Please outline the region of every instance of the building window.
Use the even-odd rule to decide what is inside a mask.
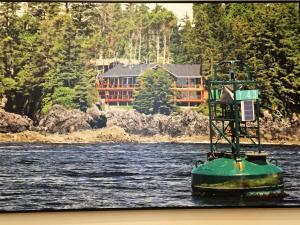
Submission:
[[[176,82],[178,88],[184,88],[188,87],[188,79],[184,78],[178,78]]]
[[[126,87],[127,85],[127,78],[122,78],[122,82],[121,82],[123,87]]]
[[[109,78],[110,86],[112,88],[117,87],[118,79],[119,78]]]
[[[187,91],[181,91],[177,93],[177,99],[181,99],[182,100],[190,98],[187,96],[189,96]]]
[[[132,87],[133,82],[133,78],[128,78],[128,86],[131,87]]]
[[[191,91],[190,94],[190,98],[193,99],[197,99],[197,92],[195,91]]]
[[[190,87],[195,87],[196,85],[196,79],[195,78],[191,78],[190,81]]]

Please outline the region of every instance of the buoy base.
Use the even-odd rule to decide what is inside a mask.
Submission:
[[[220,157],[209,160],[199,166],[196,162],[196,166],[192,171],[192,195],[209,196],[233,196],[256,197],[264,198],[267,197],[281,197],[285,196],[284,191],[282,172],[281,168],[274,164],[266,161],[266,157],[259,155],[259,156],[252,154],[246,155],[238,159],[235,159],[229,154],[220,155]]]
[[[231,189],[219,189],[205,188],[201,188],[193,187],[192,190],[192,195],[197,196],[203,196],[207,197],[212,196],[218,196],[227,197],[238,196],[248,198],[260,198],[258,199],[265,198],[281,198],[286,196],[283,185],[275,187],[265,187],[251,188]]]

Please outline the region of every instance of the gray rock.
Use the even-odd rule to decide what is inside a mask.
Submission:
[[[160,114],[152,115],[146,115],[138,112],[134,110],[130,110],[110,109],[112,110],[101,112],[107,119],[107,127],[117,126],[122,127],[126,132],[131,134],[148,135],[165,134],[173,136],[189,135],[208,134],[208,118],[197,113],[197,112],[190,110],[186,111],[181,114],[173,114],[169,116],[164,115]]]
[[[111,109],[107,111],[100,111],[95,105],[88,109],[86,113],[76,110],[69,110],[59,105],[55,105],[51,109],[48,114],[43,117],[39,124],[43,131],[54,133],[65,133],[88,129],[99,128],[106,126],[109,127],[122,127],[128,134],[147,135],[169,135],[174,137],[178,136],[209,135],[209,122],[208,117],[198,113],[193,110],[188,110],[178,113],[174,113],[168,116],[159,114],[153,115],[147,115],[140,113],[135,110],[131,110]],[[300,140],[300,127],[299,118],[295,115],[291,118],[274,118],[267,113],[264,113],[264,117],[260,119],[262,137],[268,140]],[[15,114],[20,120],[19,125],[15,128],[13,122],[8,123],[11,125],[6,125],[7,121],[14,121],[11,119],[0,119],[0,132],[17,132],[29,129],[31,123],[22,117]]]
[[[294,115],[290,118],[280,118],[269,116],[268,117],[264,116],[264,118],[260,120],[262,137],[263,137],[267,140],[293,140],[297,141],[300,140],[300,125],[299,120],[296,115]]]
[[[39,126],[43,128],[44,131],[51,133],[68,133],[76,131],[89,129],[93,128],[89,125],[90,118],[87,113],[82,112],[79,110],[73,110],[67,109],[62,106],[58,105],[54,105],[44,117],[40,120],[39,125]]]
[[[87,113],[89,117],[89,121],[88,122],[92,128],[101,128],[105,127],[107,122],[107,118],[101,112],[97,107],[98,106],[94,105],[88,109],[86,113]]]
[[[32,129],[33,121],[27,117],[12,113],[7,112],[3,110],[0,110],[0,133],[11,133],[20,132]]]

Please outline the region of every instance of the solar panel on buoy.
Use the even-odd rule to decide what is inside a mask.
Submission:
[[[254,107],[254,101],[248,100],[246,101],[241,101],[241,107],[242,121],[253,121],[255,120]]]

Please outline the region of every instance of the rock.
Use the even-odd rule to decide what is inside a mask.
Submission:
[[[300,125],[299,120],[296,115],[292,115],[294,116],[290,118],[283,118],[277,119],[279,118],[266,117],[265,118],[260,120],[261,128],[261,133],[263,133],[262,137],[266,140],[290,140],[299,141],[300,139]]]
[[[169,116],[164,115],[160,114],[151,115],[147,115],[140,113],[135,110],[130,110],[110,109],[112,110],[100,112],[107,118],[107,127],[117,126],[123,128],[126,132],[131,134],[146,135],[156,135],[161,134],[175,136],[189,135],[208,134],[208,118],[199,114],[192,110],[188,110],[180,114],[173,114]]]
[[[182,127],[181,121],[181,117],[180,115],[172,114],[168,119],[167,123],[165,125],[165,130],[163,130],[164,135],[165,134],[168,134],[173,137],[176,136],[180,136],[184,134],[185,127]]]
[[[44,131],[51,133],[68,133],[76,131],[90,129],[92,128],[89,123],[91,119],[88,114],[84,113],[79,110],[67,109],[62,106],[58,105],[54,105],[44,117],[40,120],[39,125],[39,126],[43,128]]]
[[[267,121],[270,120],[270,122],[273,118],[271,113],[267,110],[262,110],[262,117],[265,118],[263,119]]]
[[[290,119],[290,121],[293,127],[294,126],[300,126],[300,120],[299,116],[298,116],[294,113],[293,113]]]
[[[8,100],[4,94],[0,99],[0,110],[4,110]]]
[[[0,110],[0,133],[7,133],[22,132],[27,130],[31,130],[33,122],[32,120],[25,116],[23,116],[16,114],[7,112],[3,110]]]
[[[181,113],[171,114],[167,123],[165,133],[170,135],[173,136],[180,136],[184,135],[188,136],[197,135],[207,135],[209,132],[209,128],[208,117],[204,116],[205,115],[200,114],[193,110],[186,110]]]
[[[157,116],[147,115],[136,112],[138,111],[132,110],[128,110],[112,109],[107,111],[103,111],[102,114],[103,115],[107,118],[107,127],[117,126],[122,128],[127,132],[133,134],[148,135],[152,135],[159,134],[160,132],[160,124],[162,120],[163,115]]]
[[[94,105],[88,109],[86,113],[88,114],[90,118],[89,119],[89,123],[91,127],[95,129],[96,128],[101,128],[106,127],[107,120],[106,116],[102,114],[100,110],[98,109],[96,105]]]
[[[107,118],[107,127],[117,126],[123,128],[128,134],[147,135],[153,136],[156,135],[169,135],[173,137],[200,135],[209,135],[209,122],[208,117],[189,109],[179,113],[174,113],[168,116],[159,114],[153,115],[148,115],[142,114],[134,110],[130,110],[110,109],[112,110],[99,112]],[[261,127],[262,137],[266,140],[300,140],[300,125],[295,115],[293,120],[287,118],[275,119],[267,112],[266,112],[260,123]]]

